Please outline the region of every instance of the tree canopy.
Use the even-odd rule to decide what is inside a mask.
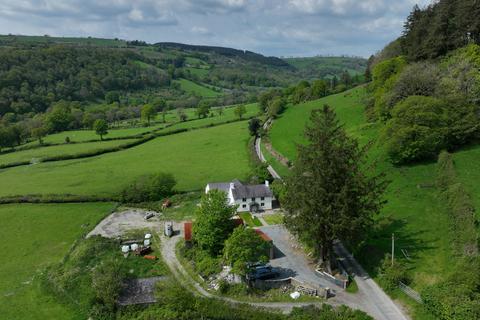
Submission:
[[[232,218],[236,213],[236,207],[227,204],[226,194],[222,191],[216,190],[211,190],[206,194],[202,195],[201,202],[195,213],[195,220],[193,226],[193,234],[194,240],[200,249],[207,251],[210,255],[214,256],[220,253],[223,248],[225,240],[228,238],[234,227]]]
[[[385,188],[385,183],[382,175],[377,175],[371,172],[365,173],[364,149],[360,149],[356,140],[348,137],[343,129],[339,124],[334,112],[329,106],[325,105],[322,109],[312,111],[310,121],[305,130],[307,145],[298,145],[298,157],[293,168],[292,173],[286,180],[286,193],[283,203],[287,211],[285,218],[286,226],[314,251],[315,255],[319,257],[325,268],[330,269],[333,252],[333,244],[336,239],[341,239],[355,245],[363,238],[373,222],[373,216],[378,213],[383,204],[382,195]]]

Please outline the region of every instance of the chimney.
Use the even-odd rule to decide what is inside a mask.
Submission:
[[[230,183],[230,188],[231,190],[235,189],[235,186],[233,182]]]
[[[268,187],[269,187],[269,181],[267,180],[265,180],[265,186]]]

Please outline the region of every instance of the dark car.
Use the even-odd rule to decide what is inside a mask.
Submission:
[[[269,265],[255,265],[252,269],[247,275],[247,280],[253,281],[254,280],[264,280],[271,279],[275,278],[279,276],[279,272],[274,268]]]

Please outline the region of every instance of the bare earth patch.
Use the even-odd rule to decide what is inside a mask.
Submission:
[[[147,229],[157,232],[161,232],[163,224],[159,220],[159,216],[161,213],[139,209],[127,209],[125,210],[113,213],[100,222],[87,236],[87,238],[96,235],[98,235],[109,238],[113,238],[120,237],[130,230]],[[156,215],[148,220],[144,219],[145,214],[152,212]]]

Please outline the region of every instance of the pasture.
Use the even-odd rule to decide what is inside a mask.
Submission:
[[[51,298],[44,295],[40,290],[37,277],[39,272],[49,265],[59,262],[68,251],[77,238],[88,231],[100,220],[113,209],[113,204],[107,203],[93,203],[91,204],[57,204],[53,205],[39,204],[26,204],[4,205],[0,206],[0,221],[2,221],[2,232],[0,232],[0,248],[2,252],[0,256],[0,311],[2,319],[17,320],[30,319],[34,320],[53,319],[75,319],[71,311]]]
[[[182,79],[178,80],[174,80],[174,82],[179,84],[181,89],[190,94],[196,95],[207,98],[212,97],[216,97],[222,95],[222,93],[221,92],[217,92],[207,87],[198,84],[189,80],[185,79]]]
[[[242,179],[248,175],[250,169],[248,154],[246,150],[249,137],[246,121],[242,121],[210,128],[160,137],[138,146],[119,152],[111,153],[89,158],[43,163],[32,166],[17,167],[0,171],[0,196],[35,194],[68,194],[110,196],[116,195],[125,186],[139,176],[161,171],[173,173],[178,182],[177,189],[181,191],[196,190],[202,189],[207,182],[216,181],[226,181],[236,178]]]
[[[86,152],[101,150],[126,144],[135,141],[135,139],[123,139],[121,140],[115,140],[98,142],[67,144],[48,146],[16,151],[4,154],[0,154],[0,165],[23,161],[40,162],[42,158],[56,156],[73,155]]]

